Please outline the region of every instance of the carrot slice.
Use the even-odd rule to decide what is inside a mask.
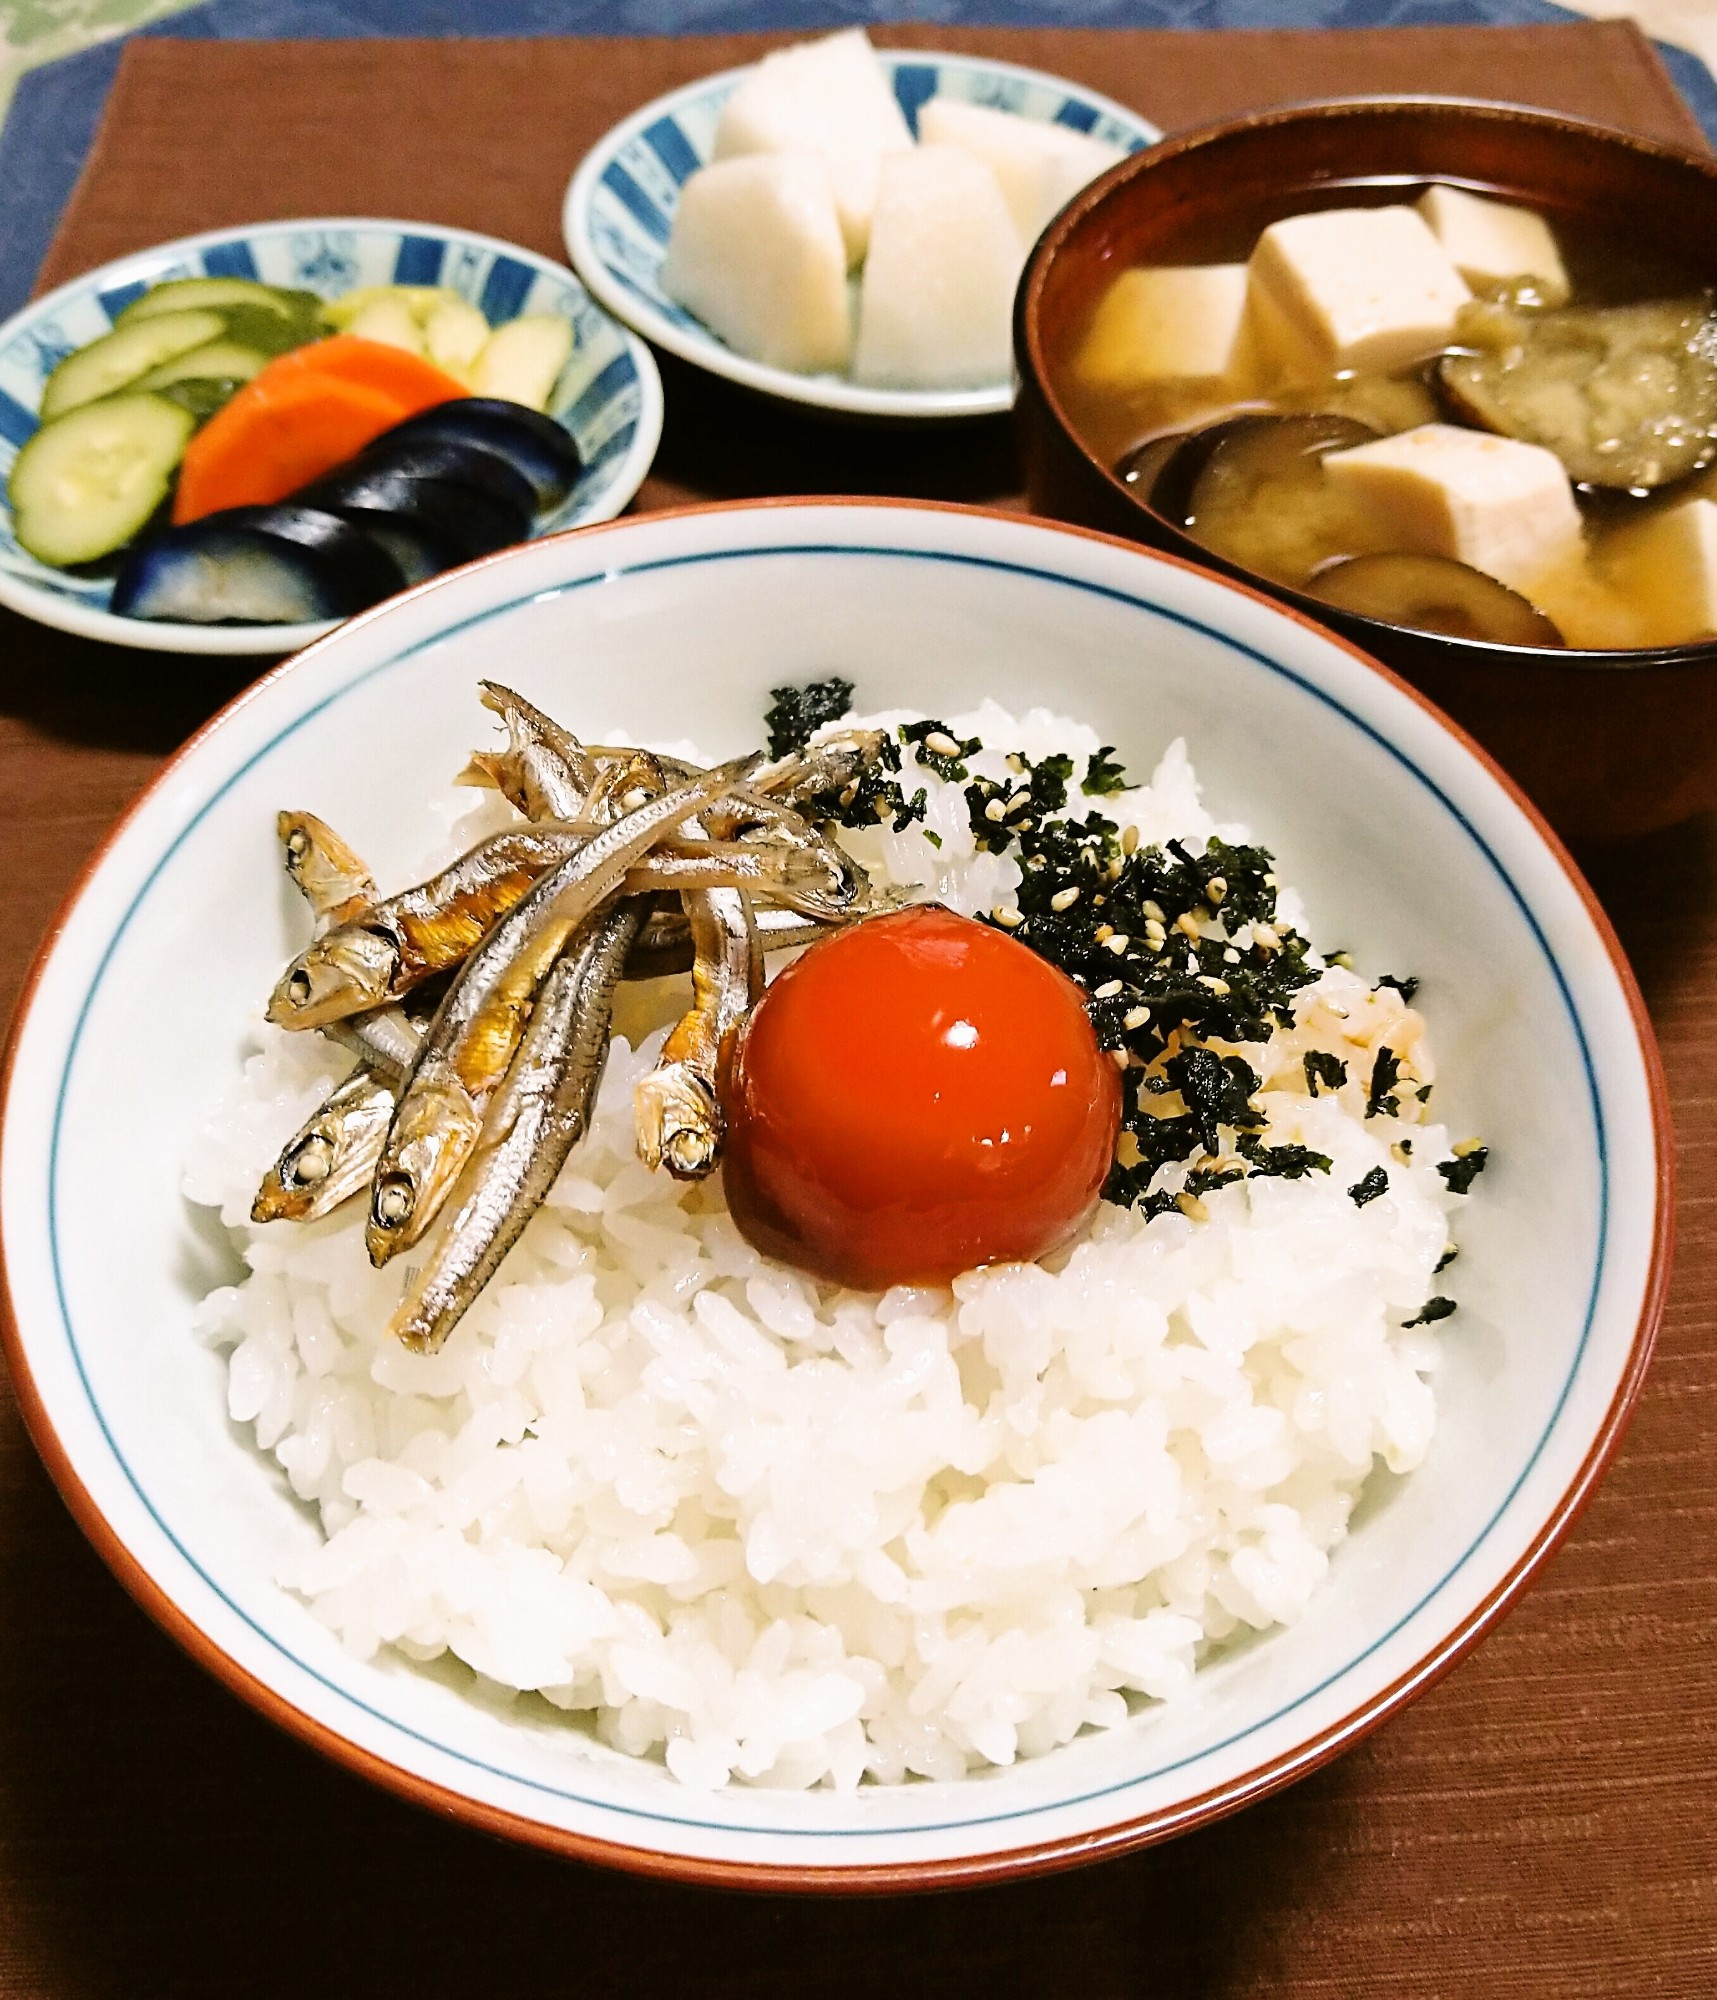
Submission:
[[[193,438],[181,465],[173,512],[177,524],[232,507],[275,503],[349,459],[384,432],[418,411],[469,393],[461,384],[412,354],[353,336],[336,336],[276,358],[231,399]]]

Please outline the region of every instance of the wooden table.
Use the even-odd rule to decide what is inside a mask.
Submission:
[[[278,1735],[187,1663],[128,1601],[69,1523],[0,1380],[0,1994],[86,1996],[363,1994],[369,2000],[552,1994],[1206,1996],[1589,2000],[1717,1993],[1717,1549],[1712,1492],[1717,1456],[1717,837],[1703,824],[1595,865],[1663,1039],[1681,1146],[1680,1254],[1669,1315],[1636,1425],[1593,1508],[1522,1608],[1450,1680],[1330,1769],[1214,1828],[1120,1863],[1001,1890],[886,1902],[759,1898],[672,1889],[511,1850],[397,1804]],[[657,90],[750,53],[724,43],[133,45],[98,149],[45,275],[49,279],[184,230],[269,214],[369,211],[473,224],[555,254],[558,190],[575,156],[610,120]],[[1620,23],[1552,29],[1239,37],[908,31],[882,38],[983,48],[1086,79],[1171,125],[1297,94],[1421,86],[1530,99],[1696,140],[1640,37]],[[9,1008],[33,948],[84,857],[166,752],[242,683],[243,670],[83,645],[0,616],[0,1000]],[[781,420],[738,449],[731,404],[673,369],[665,451],[643,501],[798,489],[926,493],[1006,502],[1016,482],[1005,424],[978,429],[954,452]]]

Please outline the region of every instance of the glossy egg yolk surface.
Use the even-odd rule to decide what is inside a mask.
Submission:
[[[874,1291],[899,1283],[939,1283],[978,1263],[1038,1257],[1068,1238],[1093,1207],[1113,1158],[1120,1108],[1119,1072],[1099,1048],[1078,989],[1065,975],[1001,932],[935,905],[875,917],[814,946],[774,981],[742,1030],[728,1076],[724,1185],[734,1221],[753,1245],[820,1278]]]

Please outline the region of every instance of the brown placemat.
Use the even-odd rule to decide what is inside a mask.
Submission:
[[[884,1905],[745,1899],[654,1886],[506,1849],[397,1805],[278,1736],[193,1668],[130,1606],[60,1508],[0,1381],[0,1994],[58,2000],[325,1993],[415,2000],[545,1994],[878,1995],[1267,1996],[1274,2000],[1594,2000],[1717,1992],[1717,1504],[1717,843],[1704,825],[1605,863],[1598,879],[1642,977],[1665,1047],[1682,1151],[1681,1245],[1671,1311],[1637,1424],[1590,1513],[1524,1606],[1447,1683],[1329,1770],[1211,1830],[1119,1864],[1008,1890]],[[757,40],[132,45],[43,283],[183,231],[272,215],[371,212],[466,223],[558,255],[559,194],[580,150],[615,118],[664,88],[753,54]],[[1547,28],[1236,35],[894,30],[878,40],[985,50],[1086,80],[1172,126],[1303,95],[1419,88],[1530,100],[1695,144],[1698,132],[1639,33],[1612,23]],[[243,670],[81,644],[0,613],[0,1002],[9,1008],[31,949],[82,860],[158,759],[244,679]],[[702,493],[863,488],[1004,498],[1014,475],[1003,425],[931,452],[824,425],[784,428],[743,450],[726,406],[673,373],[668,448],[645,501]],[[124,1199],[124,1161],[92,1199]]]

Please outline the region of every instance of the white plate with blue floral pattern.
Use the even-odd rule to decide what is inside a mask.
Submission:
[[[681,187],[694,171],[709,162],[721,111],[749,67],[717,73],[654,100],[612,128],[587,154],[569,184],[563,207],[563,232],[573,266],[598,302],[655,345],[719,376],[772,396],[817,408],[871,417],[943,419],[1001,413],[1012,407],[1013,380],[958,390],[871,389],[834,374],[803,375],[749,359],[733,349],[661,290],[660,272]],[[1159,129],[1112,99],[1041,71],[980,57],[912,50],[877,50],[878,60],[915,135],[919,108],[937,94],[1068,127],[1132,153],[1162,137]]]
[[[227,228],[171,242],[109,263],[36,300],[0,328],[0,489],[21,447],[39,426],[37,414],[47,376],[65,355],[108,332],[119,313],[152,283],[202,275],[252,278],[336,297],[362,286],[397,282],[447,286],[482,309],[493,325],[528,312],[563,315],[573,327],[572,353],[553,391],[548,411],[577,441],[584,469],[568,498],[537,520],[537,536],[610,519],[619,514],[643,482],[659,442],[664,411],[660,377],[648,348],[599,307],[573,273],[541,256],[493,237],[435,225],[363,218],[323,218]],[[29,556],[15,541],[10,503],[0,497],[0,603],[44,624],[90,638],[150,650],[195,654],[277,656],[295,651],[332,628],[328,622],[297,625],[194,625],[133,619],[109,611],[112,577],[55,569]]]

